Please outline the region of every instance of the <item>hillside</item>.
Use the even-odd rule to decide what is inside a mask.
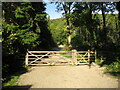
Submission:
[[[66,22],[64,18],[60,18],[58,19],[54,19],[49,21],[49,28],[52,34],[54,40],[58,45],[61,44],[66,44],[67,40],[66,42],[66,34],[65,30],[66,26]]]

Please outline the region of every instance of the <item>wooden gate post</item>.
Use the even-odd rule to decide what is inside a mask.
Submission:
[[[88,50],[88,57],[89,67],[90,65],[90,50]]]
[[[74,50],[72,50],[72,64],[74,64]]]
[[[97,61],[97,51],[95,49],[95,64]]]
[[[72,63],[73,65],[77,65],[77,51],[76,50],[72,50],[72,60],[73,58]]]
[[[28,53],[27,51],[25,61],[25,65],[29,66],[28,65]]]

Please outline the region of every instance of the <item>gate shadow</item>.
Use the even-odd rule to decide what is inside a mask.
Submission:
[[[50,65],[31,65],[29,66],[36,67],[44,67],[53,66],[51,67],[58,66],[88,66],[90,65],[86,63],[82,63],[82,64],[75,65],[63,64]]]

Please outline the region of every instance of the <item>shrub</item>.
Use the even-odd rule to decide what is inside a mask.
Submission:
[[[120,72],[120,60],[117,61],[112,63],[106,67],[106,72]]]

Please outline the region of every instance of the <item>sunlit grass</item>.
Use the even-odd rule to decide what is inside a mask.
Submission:
[[[67,58],[72,58],[72,56],[64,56]]]
[[[8,76],[4,78],[3,77],[3,82],[2,86],[4,87],[13,86],[18,86],[19,78],[21,74],[25,73],[32,68],[30,67],[32,66],[28,66],[24,65],[23,67],[25,68],[21,70],[22,71],[17,72],[12,75]]]
[[[8,82],[4,83],[3,82],[3,87],[10,86],[17,86],[18,84],[18,82],[19,76],[11,76],[11,78]]]

